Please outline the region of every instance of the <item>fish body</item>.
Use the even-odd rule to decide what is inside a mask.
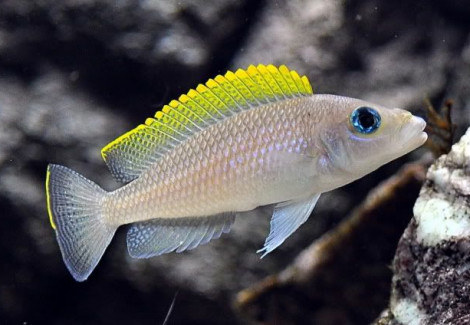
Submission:
[[[251,210],[259,206],[296,198],[300,195],[314,191],[313,181],[299,182],[305,177],[312,178],[314,169],[314,153],[308,145],[307,130],[305,123],[305,98],[288,100],[292,103],[288,105],[269,104],[259,109],[246,111],[207,128],[196,134],[156,162],[153,167],[145,171],[138,179],[114,192],[108,198],[108,219],[118,224],[122,224],[157,218],[178,218],[198,216],[208,216],[230,211],[244,211]],[[301,157],[300,162],[290,158],[290,152]]]
[[[119,226],[130,223],[127,240],[130,255],[137,258],[145,258],[174,251],[181,252],[205,243],[228,231],[236,216],[260,207],[271,206],[273,210],[270,233],[261,252],[265,255],[275,249],[307,219],[321,194],[357,179],[386,163],[420,146],[426,139],[423,120],[401,109],[391,109],[356,99],[330,95],[314,95],[307,79],[283,66],[279,67],[259,65],[212,79],[167,105],[151,119],[112,142],[101,151],[113,175],[125,185],[115,191],[107,192],[77,173],[63,166],[49,165],[46,183],[49,216],[57,237],[65,263],[76,280],[84,281],[95,267]]]

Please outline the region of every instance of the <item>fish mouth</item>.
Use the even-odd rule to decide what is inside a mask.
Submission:
[[[428,137],[427,133],[424,130],[426,126],[426,122],[422,118],[412,115],[402,130],[402,135],[407,138],[406,144],[404,149],[408,152],[413,150],[419,147],[425,143]]]

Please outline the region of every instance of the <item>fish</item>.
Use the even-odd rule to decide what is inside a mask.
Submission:
[[[126,241],[129,255],[134,258],[148,258],[168,253],[190,250],[228,233],[236,218],[248,217],[261,209],[272,211],[269,233],[260,252],[262,258],[278,247],[309,218],[321,194],[354,181],[392,160],[420,147],[427,139],[424,120],[403,109],[386,107],[358,99],[326,94],[314,94],[308,78],[285,66],[258,65],[218,75],[163,106],[153,117],[106,145],[100,152],[112,175],[123,186],[113,191],[106,191],[77,172],[57,164],[48,164],[46,179],[47,210],[64,262],[74,279],[81,282],[87,279],[99,262],[119,226],[129,224]]]

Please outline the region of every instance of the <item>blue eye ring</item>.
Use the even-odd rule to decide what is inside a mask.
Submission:
[[[376,131],[380,127],[381,123],[381,118],[379,113],[374,109],[370,107],[364,106],[360,106],[353,111],[350,116],[350,122],[354,129],[360,133],[365,134],[370,134]]]

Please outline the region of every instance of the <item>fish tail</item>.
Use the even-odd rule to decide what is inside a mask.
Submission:
[[[108,224],[103,216],[102,202],[108,193],[97,185],[76,172],[64,166],[50,164],[47,169],[46,183],[47,207],[52,228],[55,230],[57,239],[64,262],[74,279],[80,282],[86,280],[98,263],[115,233],[117,226]]]

